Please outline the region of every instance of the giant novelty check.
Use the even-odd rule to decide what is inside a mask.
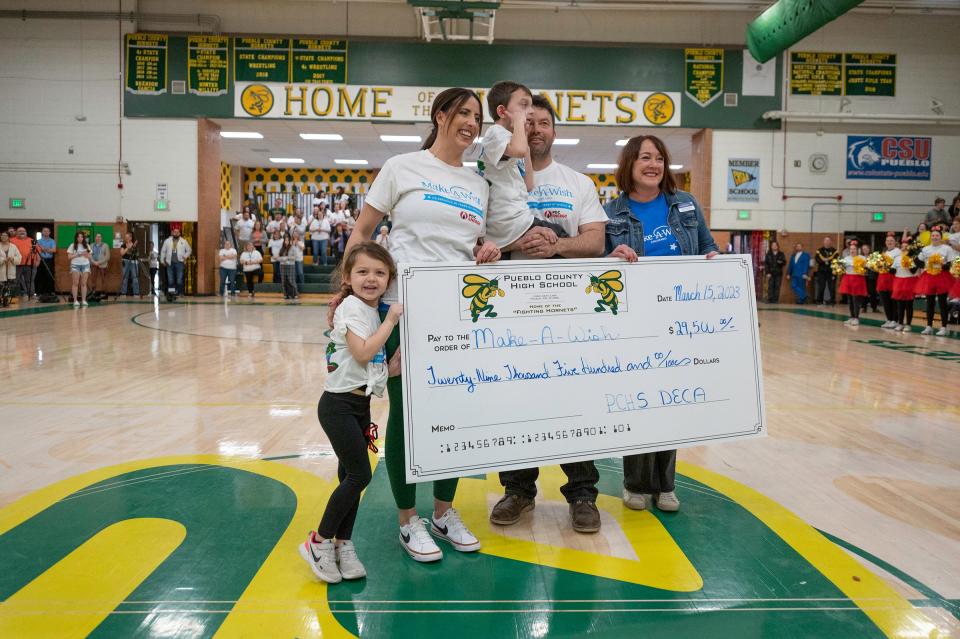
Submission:
[[[406,437],[406,478],[413,482],[640,453],[765,435],[765,413],[752,263],[746,256],[697,257],[642,258],[636,263],[607,259],[514,261],[480,265],[466,263],[400,264],[398,283],[405,311],[401,325],[402,375]]]

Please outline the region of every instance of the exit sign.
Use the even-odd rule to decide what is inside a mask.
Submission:
[[[25,198],[9,198],[9,209],[25,209]]]
[[[739,210],[738,213],[738,220],[749,220],[751,216],[749,210]]]
[[[169,204],[168,200],[163,199],[155,200],[155,210],[160,211],[164,211],[168,210]]]
[[[871,215],[871,222],[885,222],[885,212],[873,212]]]

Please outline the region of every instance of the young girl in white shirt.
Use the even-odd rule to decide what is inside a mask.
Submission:
[[[289,234],[284,234],[282,242],[283,242],[278,254],[277,259],[280,266],[281,276],[281,283],[285,300],[295,300],[299,298],[296,280],[296,263],[298,259],[302,259],[302,251],[296,241],[295,243]]]
[[[346,296],[337,307],[326,353],[328,375],[324,391],[318,403],[318,418],[338,459],[340,483],[331,494],[318,527],[298,549],[318,578],[328,583],[362,578],[367,575],[351,539],[362,492],[372,479],[367,451],[368,447],[375,452],[376,427],[371,423],[370,394],[382,396],[387,380],[385,344],[403,312],[402,304],[391,304],[382,324],[378,310],[380,299],[396,275],[396,267],[389,253],[374,242],[366,241],[355,246],[343,264],[344,280],[342,290]]]
[[[67,248],[67,254],[70,261],[70,269],[72,284],[73,307],[77,307],[81,305],[87,306],[87,284],[91,269],[90,265],[92,252],[84,232],[76,232],[73,243]],[[80,296],[78,299],[78,285],[80,290]]]

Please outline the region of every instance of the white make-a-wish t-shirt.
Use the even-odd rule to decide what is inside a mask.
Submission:
[[[488,191],[487,182],[469,168],[452,166],[438,159],[428,150],[394,156],[386,162],[371,187],[365,202],[383,213],[390,213],[393,223],[390,235],[390,252],[396,263],[412,262],[474,261],[473,249],[478,238],[484,236]],[[398,302],[396,279],[383,296],[384,303]]]
[[[544,170],[534,172],[534,189],[529,193],[528,204],[534,215],[538,218],[561,226],[570,238],[579,235],[579,227],[589,223],[600,222],[605,223],[609,220],[600,203],[596,187],[591,178],[553,160]],[[515,259],[531,259],[518,251],[514,251],[511,257]]]
[[[381,322],[377,309],[368,305],[356,296],[350,295],[345,298],[337,308],[334,315],[334,322],[326,352],[328,375],[325,386],[325,391],[342,393],[365,388],[367,395],[374,394],[381,397],[387,381],[386,352],[384,347],[364,366],[358,363],[352,356],[347,345],[346,338],[347,330],[363,339],[367,339],[379,329]]]
[[[523,158],[512,158],[504,156],[513,134],[500,124],[495,124],[483,134],[483,140],[468,147],[464,154],[464,160],[477,160],[477,171],[490,185],[486,238],[502,248],[517,240],[534,222],[528,206],[528,194],[524,178],[526,169]]]

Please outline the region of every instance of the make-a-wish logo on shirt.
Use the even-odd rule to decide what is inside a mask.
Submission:
[[[458,185],[448,186],[432,182],[428,180],[422,180],[421,187],[428,191],[423,197],[424,201],[436,203],[467,211],[484,218],[481,198],[467,188]]]
[[[673,238],[673,234],[668,225],[661,225],[652,231],[652,233],[644,235],[644,242],[657,243]]]

